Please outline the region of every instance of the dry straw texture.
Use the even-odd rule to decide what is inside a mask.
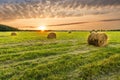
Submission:
[[[56,37],[56,33],[49,33],[47,37],[49,39],[55,39]]]
[[[11,36],[16,36],[18,34],[14,32],[13,33],[12,31]]]
[[[108,37],[105,33],[97,32],[92,32],[88,37],[88,44],[90,45],[99,46],[97,47],[105,46],[107,43]]]
[[[73,32],[72,31],[68,31],[69,34]]]

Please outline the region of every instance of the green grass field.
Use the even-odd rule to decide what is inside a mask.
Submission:
[[[109,43],[107,46],[103,47],[97,47],[91,46],[87,44],[87,38],[89,34],[89,32],[71,32],[73,33],[69,34],[66,32],[57,32],[57,39],[49,40],[46,37],[48,33],[46,32],[17,32],[17,36],[10,36],[10,32],[0,32],[0,80],[120,80],[120,32],[114,32],[110,31],[112,32],[106,32],[109,38]]]

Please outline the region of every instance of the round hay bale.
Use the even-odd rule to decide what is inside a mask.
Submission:
[[[56,39],[56,33],[49,33],[47,37],[49,39]]]
[[[14,31],[13,33],[12,31],[11,36],[16,36],[17,35]]]
[[[68,31],[69,34],[73,32],[72,31]]]
[[[105,46],[107,44],[108,36],[104,33],[94,33],[96,32],[92,33],[88,36],[88,44],[90,45],[99,46],[97,47]]]
[[[93,30],[89,32],[92,33],[96,32],[97,34],[98,30]]]

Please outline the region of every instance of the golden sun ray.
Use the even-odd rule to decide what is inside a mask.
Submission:
[[[38,27],[38,30],[45,31],[46,30],[46,26],[42,25]]]

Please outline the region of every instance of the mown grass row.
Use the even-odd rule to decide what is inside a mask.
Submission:
[[[119,75],[120,73],[120,48],[119,44],[120,40],[116,40],[117,37],[114,37],[115,33],[109,33],[108,31],[108,35],[111,36],[109,40],[109,44],[105,47],[100,47],[102,48],[87,45],[86,39],[87,39],[88,32],[74,32],[71,34],[64,32],[63,33],[59,32],[57,33],[58,37],[56,40],[49,40],[45,39],[47,33],[45,34],[40,34],[32,32],[33,33],[27,32],[19,32],[18,36],[14,37],[10,37],[15,39],[10,40],[6,40],[6,38],[2,38],[0,42],[0,80],[109,80],[110,75],[111,76],[111,80],[115,80],[120,79]],[[116,35],[120,34],[118,31]],[[10,34],[8,33],[3,36]],[[39,37],[42,36],[41,38]]]
[[[49,77],[56,75],[56,76],[59,75],[58,78],[59,79],[60,74],[62,78],[63,77],[64,79],[65,75],[70,74],[68,73],[77,69],[79,68],[77,67],[83,67],[81,66],[85,67],[85,66],[90,64],[91,66],[94,63],[95,66],[96,62],[100,63],[108,58],[115,56],[116,56],[120,57],[120,54],[110,53],[101,53],[101,51],[93,51],[88,53],[75,55],[69,54],[67,54],[62,56],[56,60],[57,59],[53,60],[50,60],[44,63],[37,63],[36,67],[34,63],[34,62],[28,64],[26,65],[30,65],[34,64],[33,66],[29,68],[27,67],[25,71],[22,71],[24,72],[20,74],[19,70],[19,68],[24,69],[25,64],[24,66],[23,64],[21,68],[21,65],[17,65],[16,67],[20,67],[14,70],[15,67],[15,66],[12,68],[8,68],[7,75],[8,76],[8,73],[12,75],[10,76],[9,74],[10,77],[7,77],[10,78],[12,76],[17,74],[15,74],[15,73],[19,73],[19,75],[23,75],[22,76],[21,78],[26,79],[28,78],[35,79],[37,80],[46,78],[47,79],[48,76],[48,78],[48,80],[49,80]],[[84,72],[83,79],[83,80],[87,80],[86,79],[87,75],[86,77]],[[116,59],[119,61],[119,58]],[[112,71],[110,69],[110,71],[108,73]],[[14,71],[16,72],[14,73],[12,73]],[[116,68],[119,69],[120,67]],[[15,76],[13,79],[16,78]],[[51,79],[54,78],[53,76]],[[117,69],[114,67],[113,67],[113,68]],[[111,67],[113,66],[108,66]],[[77,70],[80,71],[82,70]],[[38,73],[35,72],[37,71]],[[88,72],[87,70],[86,73]],[[46,72],[48,73],[43,73]],[[47,75],[48,75],[47,77],[46,75]],[[9,71],[10,70],[12,71]],[[27,77],[24,77],[25,76]],[[31,76],[33,77],[30,77]]]
[[[30,65],[34,64],[31,68],[27,67],[21,74],[21,70],[18,70],[24,68],[24,67],[20,65],[18,66],[22,68],[19,68],[13,67],[15,70],[9,71],[11,72],[9,73],[13,72],[10,76],[9,74],[10,77],[7,78],[16,79],[27,79],[31,80],[33,79],[37,80],[42,79],[50,80],[54,79],[58,80],[62,79],[63,80],[70,79],[69,77],[75,78],[73,80],[76,78],[77,79],[81,78],[83,80],[93,80],[95,78],[99,78],[99,76],[106,75],[107,75],[112,72],[113,73],[119,70],[120,68],[120,64],[119,66],[120,60],[120,55],[116,53],[117,54],[109,53],[104,53],[102,54],[94,52],[95,53],[90,53],[75,55],[69,55],[71,54],[64,55],[59,58],[56,59],[58,60],[50,60],[44,63],[37,63],[37,65],[35,65],[34,62],[30,64]],[[20,77],[16,77],[19,74]],[[74,73],[72,73],[70,77],[70,74],[72,72]],[[76,75],[76,72],[78,76],[74,76]],[[74,71],[77,70],[78,72]],[[13,71],[14,71],[16,72],[14,73]],[[10,70],[10,68],[8,69]],[[8,70],[7,72],[8,74]],[[7,73],[7,77],[8,75]],[[4,76],[6,77],[6,75]],[[17,72],[17,75],[16,74]]]

